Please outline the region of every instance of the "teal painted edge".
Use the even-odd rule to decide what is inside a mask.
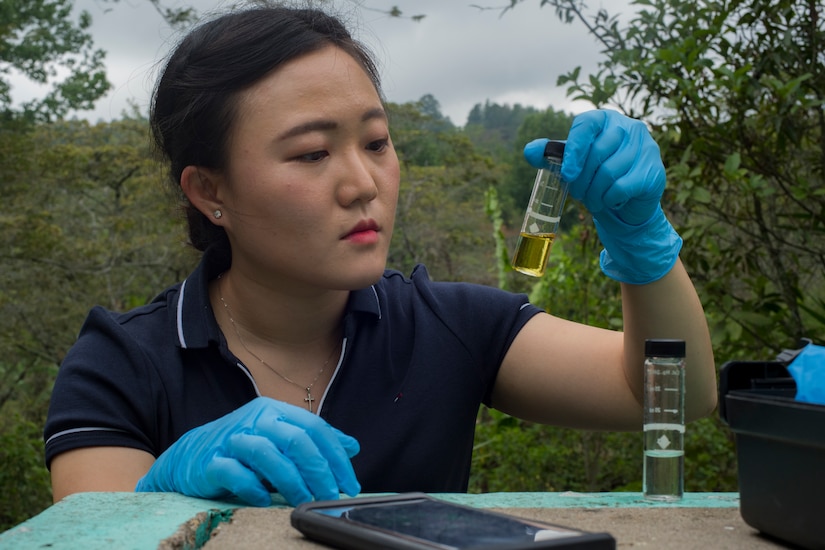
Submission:
[[[650,507],[661,508],[665,507],[714,508],[739,507],[739,493],[686,493],[682,500],[674,502],[662,502],[645,500],[641,492],[580,493],[576,492],[544,493],[515,493],[462,494],[444,494],[432,495],[447,501],[483,508],[591,508]]]
[[[121,549],[155,549],[161,541],[175,534],[180,526],[201,512],[205,512],[216,518],[224,517],[235,509],[244,506],[240,503],[192,498],[175,493],[79,493],[69,496],[30,519],[0,535],[0,550],[14,549],[49,548],[53,550],[91,550],[116,548]]]
[[[156,548],[161,541],[173,535],[180,526],[203,511],[215,521],[222,521],[244,504],[236,502],[197,499],[173,493],[79,493],[66,498],[34,517],[0,535],[0,550],[42,548],[56,550],[81,548],[89,550],[118,548],[122,550]],[[452,502],[483,508],[537,508],[676,507],[712,508],[738,507],[739,493],[687,493],[683,500],[675,503],[646,502],[640,493],[565,493],[538,493],[436,494],[432,496]],[[278,495],[274,495],[275,503],[272,507],[288,507]]]

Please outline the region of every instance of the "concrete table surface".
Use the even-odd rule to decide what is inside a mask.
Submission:
[[[171,493],[81,493],[70,496],[34,517],[0,535],[0,549],[32,549],[37,548],[94,550],[99,548],[152,549],[204,548],[208,550],[239,550],[248,548],[309,549],[324,547],[308,540],[290,526],[291,508],[277,501],[270,508],[247,508],[238,503],[197,499]],[[490,509],[588,531],[608,531],[617,541],[617,548],[684,549],[775,549],[784,547],[760,535],[740,518],[737,493],[688,493],[683,501],[673,504],[649,503],[637,493],[492,493],[479,495],[457,494],[438,494],[433,496],[461,504]]]

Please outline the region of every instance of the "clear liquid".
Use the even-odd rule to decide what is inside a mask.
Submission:
[[[680,450],[646,450],[644,454],[644,472],[643,491],[645,499],[664,501],[673,501],[680,500],[683,496],[684,451]]]
[[[522,232],[519,238],[512,265],[515,270],[525,274],[537,277],[541,277],[545,271],[551,247],[555,237],[555,233],[542,233],[534,234]]]

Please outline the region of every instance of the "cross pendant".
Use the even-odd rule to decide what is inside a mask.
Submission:
[[[304,400],[307,404],[309,412],[313,412],[312,409],[312,403],[314,399],[311,394],[311,389],[312,388],[308,387],[306,388],[307,396]]]

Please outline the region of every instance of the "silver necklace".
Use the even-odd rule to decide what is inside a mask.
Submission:
[[[307,392],[304,400],[307,404],[309,412],[313,412],[312,404],[315,400],[311,392],[312,388],[326,368],[334,354],[338,346],[334,346],[328,357],[315,377],[309,385],[304,385],[297,383],[275,369],[249,348],[244,341],[231,313],[231,309],[223,297],[220,289],[221,283],[218,283],[219,298],[226,312],[230,322],[241,345],[246,351],[250,355],[256,359],[265,367],[287,382]],[[217,278],[222,278],[222,275]]]

